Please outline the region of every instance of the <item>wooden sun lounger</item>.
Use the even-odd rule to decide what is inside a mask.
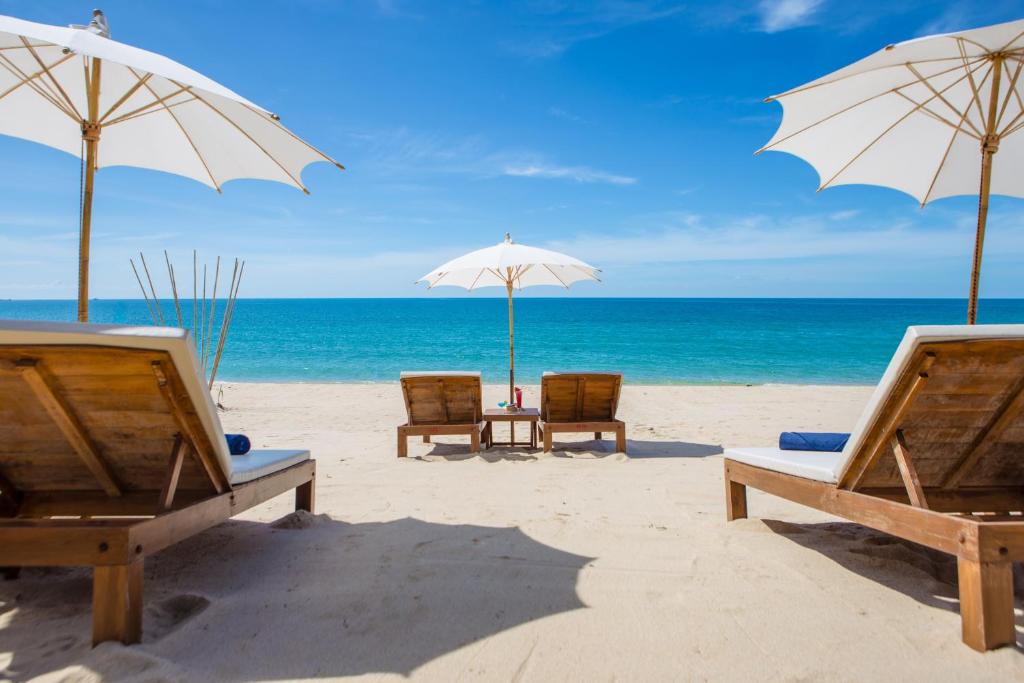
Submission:
[[[1012,563],[1024,558],[1024,408],[1024,325],[910,327],[842,453],[814,453],[763,448],[731,449],[724,452],[727,520],[747,517],[746,487],[750,486],[957,557],[963,642],[979,652],[1016,643]]]
[[[488,424],[483,420],[481,376],[479,372],[402,372],[401,383],[407,415],[407,423],[397,427],[398,447],[398,457],[408,457],[407,437],[412,436],[422,436],[425,443],[429,443],[432,435],[467,435],[471,438],[470,452],[475,453],[480,452],[481,438],[486,438],[485,432]]]
[[[111,640],[128,644],[140,642],[142,630],[143,565],[145,557],[218,524],[247,509],[294,488],[297,509],[314,510],[315,463],[306,451],[253,451],[244,456],[231,457],[187,332],[181,329],[0,321],[0,561],[12,578],[22,566],[93,566],[93,644]]]
[[[557,433],[571,433],[594,432],[594,438],[600,440],[603,432],[614,432],[616,437],[616,450],[626,453],[625,423],[615,418],[622,382],[622,375],[618,373],[546,373],[542,376],[541,393],[540,421],[538,425],[543,441],[543,452],[551,452],[553,435]]]

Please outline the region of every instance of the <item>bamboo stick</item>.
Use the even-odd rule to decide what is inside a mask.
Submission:
[[[130,258],[130,262],[137,281],[144,296],[145,301],[153,322],[155,324],[157,323],[157,319],[150,302],[149,297],[141,280],[133,259]]]
[[[198,351],[200,357],[202,356],[203,342],[203,336],[202,332],[205,332],[206,307],[207,277],[207,266],[204,262],[203,273],[203,284],[201,304],[201,315],[199,327],[200,332]],[[205,364],[203,367],[205,373]]]
[[[216,257],[215,274],[209,316],[209,322],[207,328],[207,333],[204,339],[203,367],[204,373],[208,366],[210,348],[211,348],[213,333],[213,328],[216,312],[217,292],[219,280],[220,256]]]
[[[214,359],[209,381],[209,388],[212,390],[219,365],[223,352],[237,299],[239,289],[241,282],[242,273],[244,270],[244,261],[239,268],[239,259],[235,259],[235,267],[232,276],[232,281],[229,291],[229,297],[221,327],[216,353]]]
[[[139,252],[140,259],[146,273],[155,307],[159,318],[159,324],[164,326],[165,322],[159,300],[148,269],[148,266],[141,251]]]
[[[176,284],[176,280],[174,270],[169,258],[167,250],[164,250],[165,259],[167,266],[170,281],[173,295],[178,325],[179,327],[183,327],[183,322],[181,309]]]
[[[193,300],[192,315],[193,319],[192,326],[193,342],[196,343],[197,313],[198,309],[197,292],[197,251],[193,249]]]

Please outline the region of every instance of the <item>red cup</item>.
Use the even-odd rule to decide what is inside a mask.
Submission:
[[[515,390],[516,402],[518,408],[522,409],[522,390],[516,386]]]

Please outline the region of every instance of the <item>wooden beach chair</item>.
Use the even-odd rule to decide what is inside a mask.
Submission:
[[[143,565],[145,557],[218,524],[243,511],[294,488],[297,509],[313,511],[315,464],[308,451],[253,451],[244,456],[230,456],[214,405],[198,366],[192,343],[185,329],[0,321],[0,562],[13,577],[21,566],[93,566],[92,643],[113,640],[127,644],[140,642],[142,630]]]
[[[1012,562],[1024,560],[1024,397],[1024,325],[910,327],[841,453],[782,451],[775,448],[738,448],[725,451],[725,475],[727,520],[747,517],[746,487],[752,487],[952,555],[957,557],[963,642],[979,652],[1015,643]]]
[[[544,372],[541,384],[541,400],[539,428],[543,441],[543,452],[551,452],[553,435],[557,433],[571,433],[594,432],[594,438],[600,440],[604,432],[615,432],[617,451],[626,453],[625,423],[615,418],[623,376],[619,373],[560,373]]]
[[[408,453],[407,437],[412,436],[422,436],[424,443],[429,443],[432,435],[469,435],[471,442],[469,451],[476,453],[480,451],[482,434],[486,439],[487,423],[483,420],[481,376],[479,372],[402,372],[400,378],[407,415],[407,422],[397,428],[398,444],[398,457],[406,457]]]

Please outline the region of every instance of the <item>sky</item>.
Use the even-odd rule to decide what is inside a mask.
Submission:
[[[302,174],[310,196],[281,184],[246,180],[228,182],[220,195],[198,182],[148,170],[112,167],[97,173],[93,226],[91,295],[102,298],[140,298],[128,258],[143,252],[151,265],[162,264],[165,248],[180,272],[191,270],[192,250],[211,263],[216,255],[247,260],[241,297],[382,297],[459,296],[461,290],[415,286],[417,278],[462,253],[496,243],[509,231],[517,242],[561,250],[603,269],[603,282],[527,290],[524,295],[723,297],[966,297],[975,227],[976,197],[944,199],[922,208],[909,196],[882,187],[846,186],[819,192],[816,171],[797,157],[779,153],[755,155],[781,121],[781,106],[763,99],[819,77],[899,40],[1024,17],[1024,0],[843,2],[839,0],[768,0],[676,3],[653,0],[548,0],[436,2],[430,0],[159,1],[103,1],[114,39],[170,56],[281,116],[283,124],[348,167],[313,164]],[[0,136],[0,299],[70,299],[76,297],[79,159],[36,143]],[[1024,204],[1000,196],[992,201],[981,288],[982,297],[1024,297]],[[0,0],[0,14],[51,24],[87,23],[93,5],[45,0]],[[153,273],[159,290],[167,291],[166,272]],[[505,295],[496,288],[472,296]]]

